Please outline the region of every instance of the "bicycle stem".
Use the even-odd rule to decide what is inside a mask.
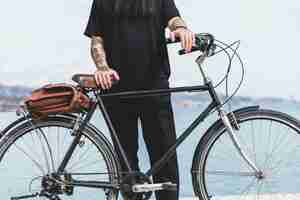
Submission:
[[[196,64],[197,63],[200,70],[201,74],[203,78],[204,84],[206,85],[209,81],[209,80],[204,71],[202,67],[203,62],[204,62],[207,57],[207,54],[203,54],[199,56],[198,56],[196,60]]]

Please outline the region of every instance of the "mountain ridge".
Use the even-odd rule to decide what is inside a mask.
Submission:
[[[11,86],[5,85],[0,83],[0,112],[3,112],[15,110],[25,96],[28,96],[34,88],[17,85]],[[179,93],[172,95],[173,103],[180,106],[185,107],[189,107],[200,104],[203,104],[203,102],[209,102],[211,98],[203,93],[194,93]],[[260,98],[245,96],[238,96],[238,95],[231,99],[232,104],[251,103],[261,104],[274,103],[295,103],[300,105],[300,102],[294,99],[288,99],[276,97],[260,97]],[[223,102],[226,98],[226,95],[220,94],[220,97]]]

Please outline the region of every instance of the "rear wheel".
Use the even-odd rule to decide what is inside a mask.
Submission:
[[[297,120],[285,114],[268,110],[259,110],[239,114],[238,119],[240,130],[235,132],[241,144],[242,148],[263,174],[257,176],[241,157],[233,144],[222,123],[218,123],[206,133],[204,137],[199,144],[195,156],[193,166],[193,183],[195,192],[199,195],[200,199],[207,200],[218,199],[232,199],[255,200],[259,199],[263,200],[268,199],[273,200],[300,199],[300,125]]]
[[[45,121],[36,122],[32,127],[32,121],[23,124],[15,128],[0,141],[0,178],[2,182],[0,189],[0,195],[1,199],[12,199],[15,197],[33,198],[37,199],[74,200],[88,199],[93,200],[105,199],[113,200],[117,199],[118,192],[115,190],[110,190],[96,189],[84,187],[77,187],[70,184],[73,180],[80,181],[101,181],[108,184],[118,184],[118,165],[114,155],[109,144],[104,138],[99,136],[94,130],[87,126],[82,132],[83,135],[80,143],[76,148],[72,155],[70,160],[67,165],[64,173],[58,174],[57,169],[74,137],[71,135],[75,120],[59,117],[50,117]]]

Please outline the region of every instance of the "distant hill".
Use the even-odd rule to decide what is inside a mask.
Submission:
[[[34,89],[30,88],[21,86],[9,86],[1,84],[0,85],[0,112],[14,110],[19,104],[22,99],[29,94]]]
[[[32,88],[20,86],[9,86],[1,84],[0,85],[0,97],[23,97],[29,94],[32,90]]]
[[[9,86],[0,84],[0,112],[12,111],[15,110],[25,96],[29,95],[33,88],[26,87],[20,86]],[[201,105],[210,101],[210,97],[204,93],[200,93],[195,92],[191,93],[177,93],[173,95],[173,102],[176,106],[183,107],[191,107]],[[257,104],[261,105],[266,104],[280,104],[291,103],[295,104],[300,105],[300,102],[292,99],[288,99],[268,97],[260,98],[255,98],[243,96],[236,96],[230,101],[234,105],[243,105],[248,104],[250,105]],[[227,98],[223,95],[219,96],[223,100]]]

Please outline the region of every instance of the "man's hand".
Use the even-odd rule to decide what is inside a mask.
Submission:
[[[114,70],[108,67],[102,67],[97,69],[94,74],[95,80],[98,86],[103,89],[110,89],[114,80],[116,81],[120,80],[118,73]]]
[[[176,38],[180,38],[182,48],[185,49],[185,50],[187,53],[191,51],[192,46],[195,46],[195,34],[191,31],[186,28],[178,28],[171,32],[170,33],[170,37],[172,41],[175,41]]]

